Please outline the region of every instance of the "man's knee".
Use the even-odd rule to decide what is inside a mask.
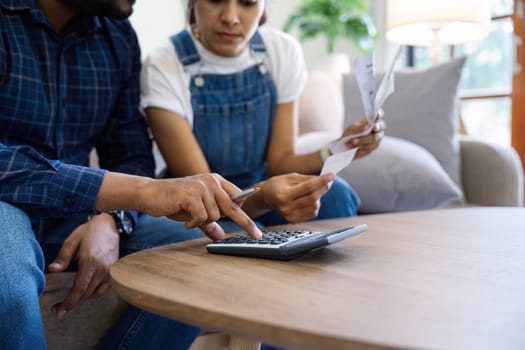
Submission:
[[[0,318],[3,322],[0,326],[0,348],[28,348],[39,349],[45,347],[45,342],[40,314],[39,301],[39,295],[43,292],[45,285],[43,256],[41,249],[33,233],[29,219],[23,211],[8,203],[0,202],[0,232],[2,232],[2,244],[0,244],[0,263],[2,267],[0,271],[0,303],[2,307],[0,311]],[[23,338],[20,334],[24,334]]]
[[[16,226],[23,227],[31,227],[30,221],[27,215],[24,211],[17,207],[9,203],[4,202],[0,201],[0,228],[5,229],[12,231]]]
[[[0,263],[2,267],[0,270],[0,279],[3,283],[0,287],[0,294],[4,295],[7,289],[11,295],[10,298],[23,300],[28,295],[24,293],[24,289],[30,292],[36,291],[37,295],[43,291],[45,285],[44,270],[44,261],[41,247],[37,241],[31,226],[28,216],[20,209],[10,204],[4,202],[0,202],[0,231],[2,234],[0,248]],[[22,290],[19,290],[17,286],[21,286]]]

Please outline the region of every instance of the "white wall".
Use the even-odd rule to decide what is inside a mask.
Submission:
[[[131,17],[131,21],[137,32],[144,56],[150,49],[158,45],[170,35],[184,28],[185,23],[184,8],[184,0],[138,0],[135,5],[134,12]],[[385,0],[371,0],[370,5],[370,12],[381,35],[376,48],[376,61],[378,69],[383,68],[394,50],[384,40],[384,18]],[[301,0],[267,0],[268,25],[281,29],[287,17],[299,4]],[[308,68],[321,68],[326,60],[326,41],[322,38],[317,38],[302,44]],[[336,44],[336,50],[346,53],[352,61],[358,54],[349,43],[339,40]]]
[[[268,24],[277,28],[282,28],[288,15],[300,4],[301,0],[268,0],[267,4],[269,20]],[[322,67],[326,61],[326,39],[319,37],[301,44],[303,48],[307,64],[311,68]],[[383,32],[385,0],[372,0],[370,3],[370,12],[380,32]],[[336,51],[346,53],[349,57],[351,61],[360,54],[355,50],[351,44],[339,39],[336,43]],[[384,43],[381,37],[376,50],[377,60],[378,66],[382,66],[383,51],[382,47]],[[297,33],[291,33],[295,35]]]
[[[182,0],[137,0],[134,6],[134,10],[130,20],[137,33],[143,55],[153,48],[159,45],[166,38],[184,28],[184,8],[182,4]]]

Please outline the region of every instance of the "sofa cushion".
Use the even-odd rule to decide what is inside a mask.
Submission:
[[[361,197],[362,203],[359,209],[360,213],[373,213],[399,211],[428,209],[445,206],[454,203],[462,202],[463,198],[462,191],[450,178],[433,155],[422,147],[412,142],[395,137],[385,136],[377,150],[366,157],[353,161],[347,168],[343,169],[339,175],[346,179],[354,188]]]
[[[337,78],[323,71],[310,71],[308,74],[308,79],[299,101],[300,114],[299,123],[299,136],[311,132],[328,132],[336,136],[328,140],[331,141],[341,136],[342,132],[344,107],[340,83]],[[323,100],[323,104],[318,102]]]
[[[461,188],[460,166],[460,152],[458,134],[458,124],[457,93],[465,58],[460,58],[425,70],[411,71],[395,71],[395,91],[386,101],[384,105],[386,128],[385,134],[411,141],[425,148],[437,159],[445,171],[456,184]],[[364,115],[361,100],[354,75],[345,75],[343,81],[346,124],[359,119]],[[379,82],[383,74],[379,74],[377,78]]]
[[[52,306],[65,298],[73,284],[75,276],[75,272],[63,272],[59,273],[46,273],[46,289],[40,297],[40,304],[41,312],[47,344],[47,350],[61,350],[65,349],[86,350],[96,349],[100,340],[106,332],[122,314],[126,309],[128,304],[111,289],[100,297],[89,299],[69,311],[61,318],[57,318],[52,311]]]

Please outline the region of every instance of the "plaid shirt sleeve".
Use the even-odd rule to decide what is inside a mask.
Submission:
[[[92,207],[106,171],[101,169],[95,169],[49,160],[45,158],[31,147],[27,146],[18,146],[10,147],[0,144],[0,200],[16,204],[30,214],[43,218],[47,217],[62,216],[69,213],[77,213],[82,212],[93,213]]]

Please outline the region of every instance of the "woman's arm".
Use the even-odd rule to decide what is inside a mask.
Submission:
[[[179,177],[210,173],[210,168],[200,147],[186,119],[175,113],[163,109],[149,107],[146,111],[150,127],[160,150],[167,164],[170,176],[173,177]],[[270,210],[269,201],[265,198],[274,191],[273,186],[266,190],[264,195],[258,196],[256,200],[247,201],[243,208],[248,215],[252,217],[258,216]]]
[[[146,111],[149,124],[155,139],[162,154],[167,164],[170,176],[175,177],[189,176],[199,174],[209,173],[210,169],[203,153],[186,119],[179,115],[164,109],[159,108],[149,107]]]
[[[289,173],[294,172],[305,174],[318,174],[322,168],[323,162],[319,151],[299,155],[295,153],[295,144],[297,135],[298,115],[298,101],[293,101],[288,103],[278,104],[277,106],[269,144],[268,155],[268,167],[267,171],[269,176]]]
[[[321,156],[321,150],[316,151],[304,154],[296,154],[294,147],[297,135],[298,115],[297,101],[277,105],[275,118],[269,145],[268,158],[268,175],[271,176],[294,172],[305,174],[319,174],[322,168],[324,162]],[[356,147],[360,147],[356,155],[356,159],[364,156],[370,153],[378,147],[384,133],[384,122],[381,112],[377,117],[373,128],[370,134],[358,138],[352,139],[346,144],[348,148]],[[359,133],[369,128],[368,122],[364,119],[361,121],[348,125],[342,136],[347,136]]]

